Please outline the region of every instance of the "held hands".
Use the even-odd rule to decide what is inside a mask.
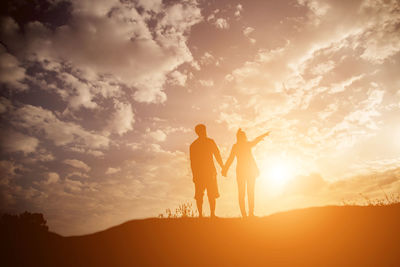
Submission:
[[[227,177],[227,170],[225,169],[224,168],[221,172],[222,176]]]
[[[221,171],[221,175],[225,177],[227,177],[227,173],[228,169],[224,166],[223,166]]]

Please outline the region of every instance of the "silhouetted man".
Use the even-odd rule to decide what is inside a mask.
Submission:
[[[207,137],[206,126],[202,124],[199,124],[195,127],[195,131],[198,137],[190,146],[190,154],[191,166],[193,177],[193,181],[195,185],[195,196],[199,217],[202,217],[202,208],[204,192],[206,189],[210,207],[211,217],[215,218],[215,210],[216,200],[219,196],[218,187],[216,177],[217,173],[214,164],[213,155],[222,169],[223,166],[222,159],[218,148],[214,141]]]

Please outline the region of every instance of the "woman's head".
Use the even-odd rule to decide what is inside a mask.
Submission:
[[[237,142],[239,143],[247,141],[247,137],[244,131],[243,132],[241,128],[239,128],[236,135],[237,137]]]

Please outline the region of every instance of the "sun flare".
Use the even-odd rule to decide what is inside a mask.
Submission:
[[[290,166],[282,162],[280,162],[274,166],[267,172],[268,176],[272,183],[276,185],[281,186],[287,183],[287,181],[291,178],[291,174],[292,175]]]
[[[277,159],[273,160],[264,160],[265,164],[262,164],[261,171],[261,176],[262,180],[263,188],[273,194],[281,193],[287,184],[295,175],[295,168],[293,164],[290,160],[286,159]]]

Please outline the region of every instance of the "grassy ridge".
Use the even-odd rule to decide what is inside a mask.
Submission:
[[[49,233],[34,237],[19,237],[19,243],[9,239],[4,251],[8,251],[3,258],[15,266],[191,266],[374,266],[400,266],[400,203],[386,206],[368,206],[320,207],[289,211],[250,220],[231,218],[213,220],[188,218],[174,219],[150,219],[130,221],[118,226],[90,235],[71,237],[63,237]]]

